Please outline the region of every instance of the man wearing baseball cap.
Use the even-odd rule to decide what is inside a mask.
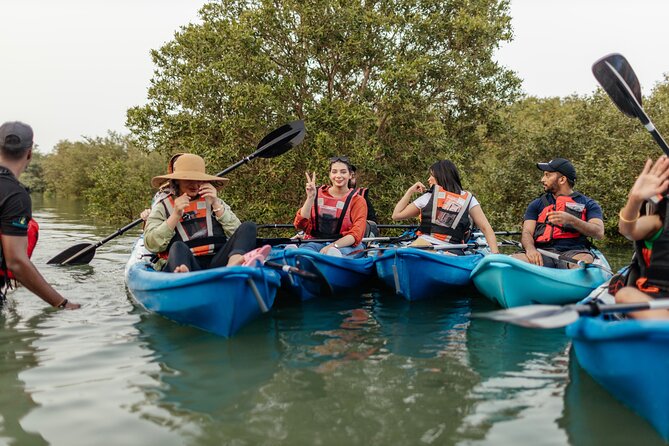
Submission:
[[[28,253],[29,225],[32,218],[31,199],[28,192],[18,179],[28,166],[32,158],[33,134],[32,128],[23,122],[6,122],[0,126],[0,298],[3,297],[7,286],[11,286],[11,276],[50,305],[60,308],[75,309],[81,305],[70,302],[49,285],[30,260]]]
[[[545,193],[530,203],[525,213],[521,241],[525,251],[514,255],[514,257],[536,265],[557,268],[569,268],[567,263],[542,254],[537,249],[548,251],[587,262],[592,262],[594,257],[590,250],[591,245],[588,238],[601,239],[604,235],[603,213],[599,204],[593,199],[573,190],[577,178],[576,170],[569,160],[562,158],[556,158],[544,163],[537,163],[537,168],[544,172],[541,180]]]

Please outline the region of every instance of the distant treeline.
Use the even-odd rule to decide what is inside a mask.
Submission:
[[[231,181],[221,194],[241,218],[264,223],[290,223],[304,199],[304,170],[316,171],[319,182],[327,182],[327,159],[334,155],[348,155],[359,170],[359,184],[368,187],[381,221],[388,224],[395,203],[415,180],[426,182],[429,165],[447,157],[459,165],[465,188],[475,193],[495,229],[519,229],[527,203],[542,192],[535,163],[557,157],[571,158],[578,171],[577,189],[599,201],[604,209],[609,240],[616,239],[617,214],[636,175],[645,159],[661,153],[641,124],[623,116],[600,90],[589,96],[544,99],[522,96],[518,76],[492,59],[497,48],[512,37],[508,0],[459,0],[431,1],[399,0],[338,2],[333,0],[256,2],[220,0],[205,4],[200,12],[201,23],[183,27],[170,42],[152,53],[155,69],[146,104],[128,109],[129,137],[111,134],[106,137],[59,143],[51,154],[36,159],[27,178],[35,189],[87,199],[91,213],[109,223],[129,221],[151,202],[150,178],[165,171],[167,159],[175,152],[193,152],[205,157],[210,173],[218,172],[253,152],[258,141],[270,130],[294,119],[305,119],[308,134],[303,144],[280,157],[268,160],[258,159],[228,174]],[[669,133],[669,81],[666,77],[646,99],[645,107],[659,129]]]

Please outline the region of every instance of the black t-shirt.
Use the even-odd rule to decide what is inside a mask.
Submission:
[[[31,206],[31,199],[27,190],[8,169],[0,166],[0,233],[15,236],[27,236],[28,224],[32,217]]]

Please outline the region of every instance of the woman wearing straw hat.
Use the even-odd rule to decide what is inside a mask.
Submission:
[[[222,266],[255,265],[258,261],[262,262],[271,249],[268,245],[255,251],[257,228],[254,222],[241,222],[226,203],[217,197],[217,189],[222,187],[230,180],[206,174],[204,160],[195,154],[183,154],[174,160],[172,173],[152,178],[152,186],[159,187],[167,180],[170,185],[170,195],[154,205],[147,219],[144,231],[144,246],[159,257],[156,268],[176,272],[185,272]],[[205,243],[191,248],[185,243],[199,239]]]

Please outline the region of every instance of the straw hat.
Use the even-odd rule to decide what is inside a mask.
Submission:
[[[185,180],[209,182],[217,188],[223,187],[229,181],[227,178],[223,178],[207,174],[205,168],[205,162],[200,156],[192,154],[182,154],[173,162],[173,172],[168,174],[154,177],[151,181],[152,186],[156,188],[160,187],[165,181],[172,180]]]

